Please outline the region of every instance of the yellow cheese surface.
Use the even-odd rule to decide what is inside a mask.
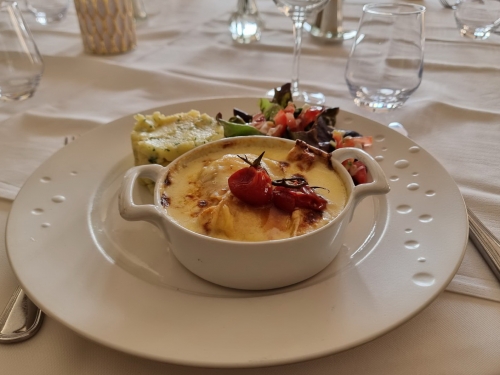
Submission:
[[[328,202],[326,211],[320,212],[297,208],[292,214],[279,210],[271,204],[260,207],[251,206],[241,201],[232,194],[228,187],[228,177],[238,170],[249,166],[238,155],[244,155],[253,161],[263,150],[259,147],[251,146],[238,148],[237,150],[219,149],[171,169],[166,182],[162,189],[167,214],[182,226],[195,232],[217,238],[244,241],[262,241],[289,238],[311,232],[331,222],[343,209],[347,200],[347,190],[339,175],[324,162],[315,161],[309,170],[304,171],[299,164],[287,159],[290,149],[288,145],[274,148],[266,148],[264,157],[261,163],[273,180],[299,175],[303,175],[311,186],[322,186],[320,193]]]

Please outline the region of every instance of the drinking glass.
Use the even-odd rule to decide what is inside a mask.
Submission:
[[[454,13],[456,22],[462,36],[474,39],[487,39],[494,30],[500,26],[500,0],[462,0],[456,5]]]
[[[345,78],[351,94],[356,105],[375,111],[385,111],[398,108],[404,104],[410,96],[420,85],[423,72],[424,42],[424,17],[425,7],[414,4],[395,3],[387,4],[368,4],[364,6],[358,29],[357,35],[350,53],[345,73]]]
[[[456,7],[460,2],[460,0],[440,0],[441,5],[445,8],[450,9],[455,9]]]
[[[263,26],[255,0],[238,0],[237,5],[237,11],[232,14],[229,23],[230,23],[229,28],[232,39],[238,43],[243,44],[247,44],[259,41],[261,36],[261,30]]]
[[[34,15],[37,22],[44,25],[62,20],[66,15],[69,5],[69,0],[26,0],[26,5],[30,12]]]
[[[319,11],[325,7],[329,0],[273,0],[279,10],[287,16],[290,17],[293,23],[294,47],[292,69],[291,90],[294,101],[304,102],[314,104],[323,104],[325,101],[325,96],[321,93],[308,93],[299,89],[299,65],[303,27],[305,20],[313,13]]]
[[[16,3],[4,1],[0,3],[0,100],[7,101],[22,100],[31,97],[35,91],[43,72],[43,62],[32,36],[24,21]]]
[[[141,21],[146,20],[148,15],[143,0],[132,0],[133,11],[134,13],[134,17],[136,21]]]

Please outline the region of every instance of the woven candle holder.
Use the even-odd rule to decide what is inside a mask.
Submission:
[[[74,0],[75,6],[77,13],[85,51],[92,54],[104,55],[124,53],[134,49],[136,45],[136,38],[134,14],[131,0]]]

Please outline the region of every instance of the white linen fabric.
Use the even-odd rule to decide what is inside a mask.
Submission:
[[[271,0],[256,1],[266,25],[260,43],[245,45],[233,44],[227,27],[230,15],[235,9],[236,1],[198,0],[144,0],[151,16],[137,25],[138,43],[137,49],[127,54],[103,57],[84,54],[76,16],[73,7],[63,22],[44,27],[25,15],[45,62],[45,72],[34,98],[21,102],[0,104],[0,227],[5,228],[6,215],[21,186],[35,169],[63,146],[66,137],[77,136],[118,118],[168,103],[220,96],[260,96],[270,88],[288,81],[291,73],[292,36],[290,20],[281,15]],[[500,366],[500,285],[470,242],[462,265],[445,292],[430,306],[403,326],[374,341],[349,351],[309,362],[263,369],[234,370],[198,369],[158,363],[120,353],[81,338],[49,317],[37,337],[23,344],[0,347],[0,361],[9,373],[24,374],[119,374],[123,373],[172,374],[322,374],[334,372],[340,374],[496,374]],[[328,104],[383,122],[398,121],[404,124],[413,139],[435,157],[457,182],[466,202],[493,233],[500,237],[500,214],[500,170],[496,165],[500,157],[500,67],[498,63],[500,36],[496,35],[485,41],[474,41],[460,37],[451,11],[441,7],[437,1],[422,1],[427,8],[425,66],[422,84],[404,107],[388,116],[380,116],[360,110],[353,103],[344,80],[344,69],[352,41],[341,44],[323,44],[304,34],[301,65],[301,84],[308,89],[324,92]],[[6,302],[16,283],[2,247],[0,251],[0,304]],[[356,28],[363,2],[350,0],[344,4],[344,27]]]

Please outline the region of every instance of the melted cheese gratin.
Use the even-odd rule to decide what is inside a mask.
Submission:
[[[169,216],[182,226],[192,231],[212,237],[231,240],[248,241],[262,241],[283,239],[306,234],[327,224],[337,217],[345,206],[347,199],[346,188],[339,175],[332,169],[326,157],[309,152],[308,148],[296,146],[291,150],[288,145],[265,149],[265,154],[261,164],[266,169],[273,180],[299,175],[305,177],[310,186],[320,186],[326,189],[318,189],[317,193],[329,201],[326,210],[322,212],[305,209],[296,209],[290,214],[278,209],[271,204],[261,207],[250,206],[232,195],[228,186],[228,179],[235,171],[249,166],[237,156],[246,155],[249,160],[254,160],[263,150],[257,146],[240,146],[229,154],[223,148],[189,161],[186,165],[177,165],[169,171],[161,193],[161,201]]]

